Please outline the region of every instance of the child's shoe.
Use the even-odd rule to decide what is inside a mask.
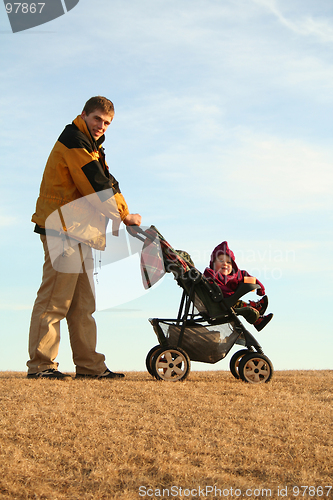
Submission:
[[[256,322],[254,323],[254,327],[255,327],[257,331],[261,331],[270,321],[274,315],[271,313],[266,316],[260,316]]]
[[[257,310],[260,314],[261,316],[266,312],[268,305],[268,297],[265,295],[262,299],[256,302],[254,301],[249,301],[249,305],[253,308]]]

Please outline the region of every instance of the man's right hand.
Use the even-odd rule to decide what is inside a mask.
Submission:
[[[126,226],[135,225],[140,226],[142,218],[141,215],[137,214],[128,214],[123,221]]]

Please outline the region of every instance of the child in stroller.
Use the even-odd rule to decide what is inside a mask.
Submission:
[[[236,263],[234,254],[228,245],[228,241],[224,241],[216,247],[215,247],[211,255],[210,264],[204,271],[204,275],[207,279],[216,282],[222,291],[224,297],[229,297],[234,293],[240,282],[244,282],[244,277],[250,276],[247,271],[239,269]],[[239,300],[234,307],[237,313],[245,318],[251,324],[253,324],[257,331],[261,331],[268,323],[272,319],[273,314],[264,315],[268,305],[268,301],[263,284],[257,278],[256,283],[261,287],[257,289],[257,295],[264,297],[258,301],[252,301],[246,302]]]

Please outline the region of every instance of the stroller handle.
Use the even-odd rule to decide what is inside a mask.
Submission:
[[[145,241],[147,238],[153,241],[155,241],[154,240],[156,236],[153,236],[148,233],[141,228],[140,226],[136,225],[130,225],[125,227],[128,233],[132,236],[137,238],[142,241]],[[139,235],[142,235],[146,238],[144,238],[141,236]]]
[[[133,236],[135,236],[139,233],[140,234],[144,233],[140,226],[136,225],[127,225],[126,228],[127,232]]]

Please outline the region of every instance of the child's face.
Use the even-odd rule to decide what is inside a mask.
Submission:
[[[215,271],[220,273],[223,275],[228,275],[231,273],[232,269],[232,262],[231,258],[227,255],[223,254],[220,254],[216,259],[214,263],[214,269]]]

